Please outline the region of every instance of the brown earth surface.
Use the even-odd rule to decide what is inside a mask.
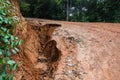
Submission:
[[[28,25],[27,27],[27,31],[22,38],[23,38],[24,42],[24,44],[20,47],[21,51],[16,57],[15,55],[15,60],[22,63],[19,65],[19,69],[16,73],[16,75],[15,79],[18,80],[120,80],[120,75],[119,77],[120,71],[120,24],[110,23],[91,23],[71,22],[59,21],[45,20],[41,19],[27,18],[26,20]]]

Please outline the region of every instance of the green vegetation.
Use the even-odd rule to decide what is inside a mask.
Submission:
[[[75,21],[92,22],[120,22],[120,1],[118,0],[19,0],[19,1],[21,4],[21,10],[23,15],[27,17],[31,17],[44,18],[51,19],[64,20]],[[24,2],[24,6],[23,4]]]
[[[15,28],[15,24],[18,23],[19,19],[17,16],[12,16],[11,12],[10,8],[11,10],[11,7],[13,7],[9,1],[7,0],[0,0],[0,80],[13,80],[14,75],[14,71],[17,69],[18,65],[15,61],[11,59],[11,55],[14,54],[15,54],[19,51],[18,46],[22,44],[22,41],[17,39],[19,38],[17,36],[16,38],[13,34],[13,29]]]

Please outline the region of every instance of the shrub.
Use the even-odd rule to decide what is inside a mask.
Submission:
[[[18,37],[15,37],[12,32],[13,28],[14,27],[17,22],[18,24],[19,18],[16,16],[12,16],[10,8],[12,7],[11,3],[7,0],[0,0],[0,80],[13,80],[14,75],[14,71],[17,69],[18,65],[15,61],[11,59],[11,55],[14,54],[15,54],[19,51],[18,47],[21,43],[22,45],[22,40],[19,40]]]

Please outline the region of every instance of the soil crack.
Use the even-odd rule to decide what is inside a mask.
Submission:
[[[54,31],[57,27],[62,26],[58,24],[47,24],[43,26],[38,25],[37,27],[36,25],[31,27],[31,29],[33,29],[37,34],[39,38],[39,43],[40,45],[38,51],[39,57],[37,61],[38,61],[37,69],[38,68],[42,69],[41,70],[40,74],[41,76],[40,75],[40,80],[47,80],[51,79],[54,80],[54,74],[57,69],[59,61],[61,56],[61,52],[57,47],[57,42],[55,40],[51,40],[51,37]],[[44,67],[41,67],[42,66]]]

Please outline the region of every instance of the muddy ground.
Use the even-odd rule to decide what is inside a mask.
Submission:
[[[15,73],[17,74],[15,79],[18,80],[120,80],[119,73],[120,75],[120,39],[120,24],[108,23],[84,23],[57,21],[38,19],[30,18],[26,18],[27,24],[27,30],[23,37],[24,43],[20,48],[21,49],[20,53],[16,56],[14,56],[15,60],[20,63],[19,66],[19,70]]]

